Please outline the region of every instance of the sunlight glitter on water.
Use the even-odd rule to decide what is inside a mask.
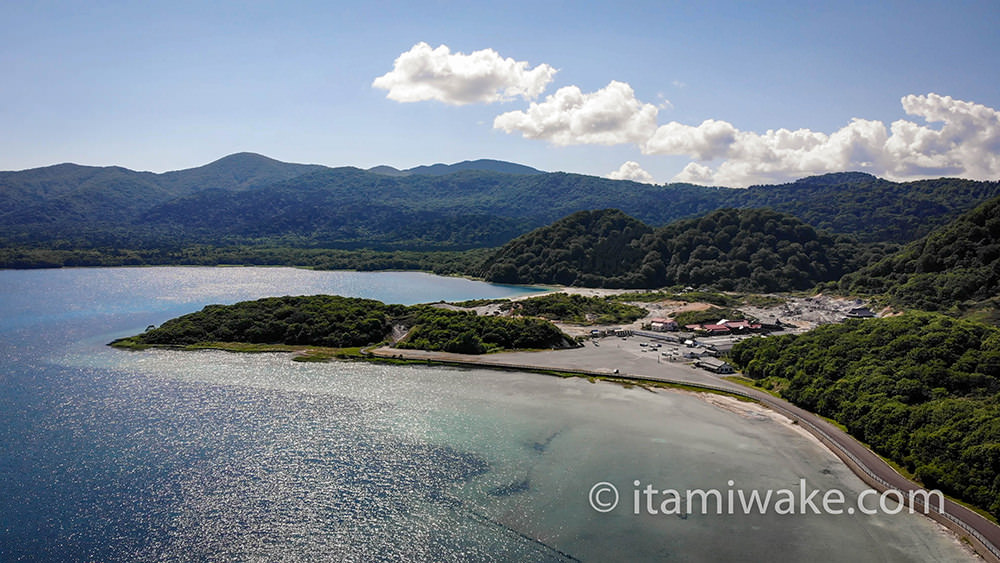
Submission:
[[[804,476],[818,488],[860,489],[863,485],[825,449],[769,418],[739,416],[688,395],[519,373],[338,362],[326,364],[296,363],[286,354],[235,354],[222,352],[118,351],[104,343],[214,301],[232,301],[269,294],[334,290],[336,275],[285,269],[144,268],[1,274],[0,354],[6,369],[0,375],[0,560],[67,561],[315,560],[542,561],[682,558],[689,560],[785,559],[881,561],[964,560],[968,554],[926,519],[906,515],[844,518],[640,517],[624,509],[600,515],[587,506],[587,491],[594,482],[610,480],[626,491],[634,479],[675,487],[718,487],[731,478],[747,486],[786,486]],[[389,277],[385,282],[437,301],[452,278]],[[481,284],[460,298],[485,297],[512,289]]]

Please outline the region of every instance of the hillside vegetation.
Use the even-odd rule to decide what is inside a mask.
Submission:
[[[517,238],[500,249],[483,264],[482,276],[489,281],[504,283],[536,283],[621,288],[653,288],[679,285],[704,286],[720,290],[769,292],[812,288],[818,282],[835,280],[870,259],[861,245],[817,231],[794,217],[765,209],[725,209],[712,212],[699,219],[681,220],[656,230],[618,210],[581,212]]]
[[[520,315],[534,316],[556,321],[561,321],[584,325],[603,324],[621,324],[630,323],[647,315],[647,311],[641,307],[625,303],[610,296],[600,297],[561,293],[553,293],[547,295],[514,301],[509,301],[501,305],[501,309],[515,312]]]
[[[385,304],[375,300],[326,295],[300,297],[277,297],[237,303],[233,305],[210,305],[199,311],[170,320],[141,334],[115,341],[112,345],[123,347],[164,346],[186,346],[222,343],[276,344],[341,348],[365,346],[382,342],[397,325],[409,329],[409,335],[398,347],[475,354],[508,349],[564,347],[570,339],[549,322],[535,318],[510,318],[478,316],[469,312],[447,310],[426,305],[406,306]]]
[[[883,294],[890,303],[896,306],[945,311],[964,304],[972,305],[1000,297],[1000,198],[994,198],[926,236],[909,244],[900,251],[843,278],[838,286],[843,291],[856,293]]]
[[[896,183],[857,173],[811,177],[789,184],[738,189],[706,187],[683,184],[654,185],[557,172],[545,173],[519,165],[486,160],[416,168],[404,172],[381,166],[372,171],[285,163],[243,152],[198,168],[158,174],[115,167],[91,167],[68,164],[15,172],[0,172],[0,247],[19,251],[25,258],[12,264],[52,266],[52,260],[29,261],[41,250],[144,253],[152,263],[176,264],[177,254],[150,254],[146,251],[198,246],[402,250],[456,250],[499,246],[517,236],[578,211],[615,207],[650,226],[658,227],[683,218],[697,217],[718,209],[767,207],[792,215],[827,232],[853,235],[863,242],[909,242],[965,212],[987,198],[1000,195],[1000,183],[949,179]]]
[[[912,312],[902,316],[821,326],[805,334],[743,340],[732,349],[731,358],[745,373],[766,388],[778,390],[783,397],[800,406],[844,424],[852,435],[871,446],[874,450],[905,467],[929,488],[936,488],[1000,516],[1000,329],[977,322],[954,319],[940,314]]]
[[[808,177],[789,184],[753,187],[734,197],[738,202],[729,207],[766,207],[795,216],[818,229],[833,233],[850,234],[862,242],[885,242],[904,243],[914,240],[947,223],[991,197],[1000,196],[1000,182],[984,182],[946,178],[896,183],[863,173],[850,172]]]
[[[364,249],[351,250],[318,248],[278,247],[249,245],[229,246],[194,245],[181,247],[126,249],[104,247],[93,249],[56,249],[27,247],[0,248],[0,268],[19,268],[97,267],[156,265],[194,265],[295,266],[326,270],[352,270],[365,271],[388,270],[423,270],[443,275],[466,274],[478,268],[489,253],[490,249],[474,249],[466,251],[383,251]]]

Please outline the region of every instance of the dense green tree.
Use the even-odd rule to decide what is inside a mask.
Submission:
[[[398,325],[409,329],[408,337],[398,347],[477,354],[495,350],[521,348],[549,348],[569,345],[569,338],[549,322],[539,318],[479,316],[471,312],[450,310],[426,305],[409,306],[389,305],[374,300],[325,295],[268,298],[229,305],[210,305],[200,311],[179,317],[138,335],[117,341],[121,345],[146,345],[183,346],[220,342],[338,347],[355,347],[380,343]]]
[[[1000,183],[950,179],[895,183],[856,173],[810,177],[790,184],[734,189],[677,184],[654,185],[563,173],[540,173],[504,163],[448,168],[434,172],[389,175],[348,167],[336,168],[289,164],[244,152],[198,168],[160,174],[130,171],[119,167],[88,167],[69,164],[15,172],[0,172],[0,246],[72,251],[114,248],[135,250],[189,247],[196,245],[399,250],[456,250],[495,246],[577,211],[616,207],[649,225],[661,226],[682,218],[699,217],[719,208],[770,208],[790,214],[826,232],[856,235],[862,242],[909,242],[989,198],[1000,195]],[[700,227],[704,233],[715,232],[717,240],[699,240],[697,245],[722,249],[729,244],[725,232],[707,221]],[[657,259],[650,258],[641,277],[657,276]],[[715,251],[706,250],[695,258],[707,262]],[[568,280],[572,270],[555,273],[559,279]],[[633,283],[635,279],[624,275],[617,284]],[[46,265],[40,260],[26,265]]]
[[[580,212],[515,239],[488,258],[482,270],[483,278],[492,281],[514,283],[547,283],[602,287],[649,288],[677,285],[705,286],[721,290],[746,291],[781,291],[810,288],[818,282],[835,280],[869,258],[858,243],[819,232],[791,216],[764,209],[721,209],[697,219],[681,220],[655,230],[618,210]]]
[[[646,316],[647,312],[644,308],[624,303],[612,297],[595,297],[562,293],[551,293],[551,294],[505,303],[500,308],[510,311],[514,311],[521,315],[541,317],[552,320],[565,321],[581,324],[612,324],[629,323]]]
[[[839,283],[840,290],[854,293],[885,294],[889,302],[896,306],[945,311],[968,302],[979,303],[1000,297],[1000,197],[991,200],[880,261],[845,276]]]
[[[953,318],[938,314],[913,312],[897,317],[863,320],[821,326],[804,334],[744,340],[731,351],[731,360],[762,386],[779,390],[789,401],[845,424],[850,433],[915,474],[928,487],[937,488],[1000,516],[1000,372],[1000,329],[981,323]]]

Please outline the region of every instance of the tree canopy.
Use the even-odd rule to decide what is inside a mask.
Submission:
[[[397,325],[409,330],[408,337],[397,343],[397,347],[476,354],[506,349],[562,347],[571,339],[549,322],[539,318],[479,316],[472,312],[456,311],[425,305],[387,305],[379,301],[330,295],[267,298],[228,305],[210,305],[199,311],[170,320],[141,334],[116,341],[120,346],[186,346],[213,343],[279,344],[343,348],[365,346],[382,342]]]
[[[480,161],[447,167],[390,175],[348,167],[335,168],[284,163],[244,152],[198,168],[157,174],[116,167],[90,167],[67,164],[14,172],[0,172],[0,247],[23,247],[72,251],[111,248],[134,251],[203,245],[392,250],[456,250],[499,246],[515,237],[577,211],[615,207],[651,226],[662,226],[679,219],[697,217],[721,208],[768,208],[791,214],[824,231],[853,235],[863,242],[910,242],[990,197],[1000,196],[1000,183],[953,179],[897,183],[856,172],[805,178],[794,183],[737,189],[681,184],[655,185],[558,172],[540,173],[515,164]]]
[[[941,490],[1000,516],[1000,329],[985,324],[932,313],[911,312],[897,317],[849,321],[820,327],[803,334],[744,340],[734,346],[730,359],[761,386],[776,390],[793,403],[844,424],[852,435],[869,444],[876,451],[905,467],[928,487]]]
[[[725,209],[714,211],[700,218],[677,221],[659,229],[654,229],[618,210],[580,212],[518,238],[504,246],[485,262],[481,273],[486,280],[505,283],[546,283],[592,287],[645,288],[685,285],[735,291],[783,291],[812,288],[818,282],[836,280],[869,257],[870,248],[818,231],[794,217],[767,209]]]
[[[510,301],[502,305],[502,309],[515,311],[521,315],[541,317],[551,320],[564,321],[579,324],[614,324],[629,323],[646,316],[647,312],[644,308],[625,303],[611,296],[601,297],[562,293],[554,293],[515,301]]]
[[[1000,297],[1000,197],[988,201],[950,223],[877,262],[845,276],[839,283],[840,290],[857,293],[884,294],[893,305],[931,310],[947,310],[965,302],[980,302]]]

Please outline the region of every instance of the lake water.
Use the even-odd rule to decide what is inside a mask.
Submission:
[[[722,410],[688,394],[508,372],[342,362],[298,364],[284,354],[243,355],[220,352],[118,351],[104,344],[205,305],[275,295],[334,293],[404,303],[510,296],[533,290],[413,273],[316,272],[283,268],[113,268],[0,272],[0,561],[550,561],[667,560],[690,561],[961,561],[969,558],[957,542],[924,517],[908,515],[636,515],[632,509],[635,480],[659,488],[725,488],[730,479],[743,489],[792,488],[805,478],[812,488],[858,494],[864,487],[835,457],[802,434],[766,416]],[[612,482],[621,492],[621,506],[604,514],[591,509],[587,494],[596,482]]]

